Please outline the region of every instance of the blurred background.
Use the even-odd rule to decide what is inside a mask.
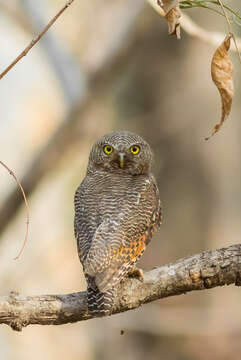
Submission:
[[[84,177],[89,151],[94,141],[103,134],[118,129],[126,129],[142,135],[151,145],[155,154],[154,173],[158,180],[164,211],[164,222],[140,262],[140,267],[146,270],[204,250],[217,248],[240,242],[241,226],[241,166],[240,162],[241,138],[241,70],[237,56],[233,53],[235,93],[231,115],[219,133],[206,143],[204,139],[219,120],[221,110],[219,94],[211,80],[209,63],[216,48],[182,32],[182,40],[167,36],[167,23],[144,0],[83,0],[74,2],[42,40],[0,82],[0,159],[13,169],[27,191],[30,208],[30,233],[27,245],[20,259],[13,261],[22,244],[25,231],[26,213],[21,196],[15,188],[15,182],[1,166],[0,168],[0,296],[7,295],[12,289],[25,295],[70,293],[85,290],[85,282],[77,254],[73,230],[73,198],[75,190]],[[120,359],[217,360],[240,359],[241,347],[241,296],[239,287],[230,286],[197,292],[153,302],[137,310],[106,318],[58,326],[29,326],[18,334],[3,324],[0,328],[0,359],[4,360],[43,359],[73,360]],[[66,2],[58,0],[0,0],[0,67],[1,71],[24,49],[34,36]],[[207,31],[227,31],[223,17],[202,8],[185,12]],[[232,7],[240,10],[240,1],[232,0]],[[237,36],[241,36],[241,27],[233,27]]]

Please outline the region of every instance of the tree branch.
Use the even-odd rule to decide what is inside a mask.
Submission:
[[[144,281],[128,278],[118,286],[118,291],[113,312],[115,314],[137,308],[146,303],[163,298],[187,293],[191,291],[208,289],[220,286],[234,284],[241,287],[241,243],[217,250],[212,251],[208,251],[179,260],[174,263],[162,266],[148,272],[144,272]],[[20,331],[25,327],[31,324],[48,325],[57,325],[76,322],[93,318],[87,313],[86,298],[86,292],[82,292],[64,295],[51,295],[29,296],[25,297],[13,292],[8,296],[0,297],[0,323],[10,325],[13,330]]]

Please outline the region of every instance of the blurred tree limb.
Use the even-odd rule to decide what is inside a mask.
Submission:
[[[80,121],[80,115],[82,120],[98,96],[103,93],[104,89],[108,87],[109,81],[111,74],[115,73],[120,64],[125,60],[126,53],[131,50],[130,32],[134,25],[137,18],[144,6],[144,1],[136,0],[129,0],[126,4],[126,13],[123,20],[110,34],[112,40],[109,47],[107,47],[101,63],[96,67],[95,71],[87,74],[87,85],[84,92],[81,95],[79,101],[72,106],[64,117],[61,123],[48,142],[34,159],[23,177],[20,181],[25,191],[27,197],[30,195],[47,172],[55,167],[61,159],[60,154],[64,154],[74,142],[84,138],[88,135],[85,130],[84,121],[81,121],[81,133],[75,129]],[[9,193],[6,199],[0,207],[0,233],[6,228],[22,204],[22,200],[17,187],[13,191]],[[127,37],[129,47],[127,47]]]
[[[41,44],[44,48],[52,67],[56,74],[56,77],[60,84],[66,100],[67,105],[69,108],[74,105],[76,101],[78,101],[86,90],[86,79],[79,66],[64,46],[63,42],[55,36],[53,32],[47,32],[42,39]],[[34,31],[39,33],[44,27],[45,22],[43,15],[47,7],[47,3],[43,0],[36,5],[36,0],[21,0],[21,6],[23,7],[23,11],[25,15],[31,23]]]
[[[191,291],[210,289],[219,286],[234,284],[241,287],[241,244],[236,244],[229,247],[211,251],[207,251],[182,259],[170,264],[162,266],[148,272],[144,272],[144,282],[129,278],[122,282],[118,286],[118,291],[113,314],[122,312],[137,308],[146,303],[162,298],[184,294]],[[87,313],[86,298],[86,292],[82,292],[63,295],[48,295],[30,296],[24,297],[15,292],[11,292],[9,296],[0,297],[0,323],[10,325],[13,330],[20,331],[25,327],[31,324],[48,325],[58,325],[91,319],[92,317]]]
[[[19,9],[16,8],[16,4],[10,1],[0,0],[0,9],[2,13],[2,14],[6,15],[20,27],[25,31],[27,32],[31,31],[31,27],[29,23],[26,18]]]
[[[181,24],[182,28],[190,35],[198,38],[204,42],[211,45],[215,46],[215,47],[220,45],[225,37],[225,34],[218,32],[211,32],[204,29],[198,25],[187,15],[182,13],[182,17]],[[241,39],[237,37],[236,36],[237,47],[238,45],[238,50],[241,51]],[[230,50],[235,51],[233,52],[237,51],[234,44],[232,43],[230,47]]]

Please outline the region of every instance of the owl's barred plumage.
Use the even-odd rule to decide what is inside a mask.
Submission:
[[[106,315],[111,313],[116,293],[116,286],[131,270],[144,251],[156,228],[161,222],[161,207],[158,189],[154,177],[151,173],[152,152],[149,145],[138,135],[124,131],[119,131],[104,136],[95,143],[91,151],[86,176],[78,188],[75,195],[75,232],[79,255],[87,282],[88,301],[88,311],[96,315]]]

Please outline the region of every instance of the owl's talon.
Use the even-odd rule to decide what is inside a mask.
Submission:
[[[128,274],[129,277],[133,277],[136,278],[142,282],[144,281],[143,272],[143,270],[138,268],[136,266],[132,268]]]

